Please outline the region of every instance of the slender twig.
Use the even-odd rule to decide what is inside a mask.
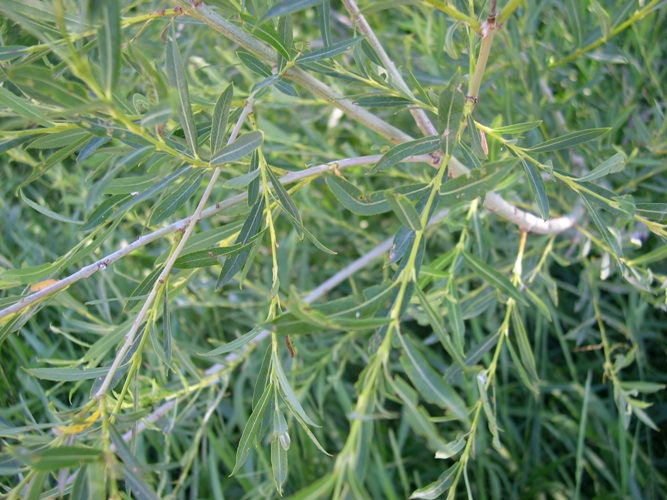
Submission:
[[[129,331],[125,336],[125,341],[118,351],[115,358],[98,390],[94,396],[101,399],[109,389],[114,376],[121,364],[125,355],[133,345],[135,337],[156,297],[167,279],[176,260],[184,248],[193,232],[222,170],[222,166],[217,166],[214,171],[208,184],[192,216],[187,223],[180,241],[165,263],[164,267],[134,321]],[[254,100],[252,96],[247,99],[242,112],[230,136],[227,144],[231,144],[237,137],[243,123],[247,117],[252,111]]]
[[[139,238],[133,242],[85,267],[65,278],[39,291],[23,297],[17,302],[0,311],[0,319],[16,313],[65,288],[83,279],[88,278],[100,270],[104,270],[112,264],[140,248],[175,232],[184,231],[192,218],[185,218]],[[283,184],[289,184],[320,175],[334,168],[340,170],[352,167],[374,164],[380,159],[382,155],[369,155],[334,161],[318,165],[299,171],[288,173],[279,180]],[[226,199],[202,211],[198,220],[208,218],[241,203],[247,199],[247,193],[242,193]],[[420,155],[405,159],[406,162],[427,163],[431,161],[431,157],[427,155]]]
[[[393,81],[409,96],[414,98],[414,95],[397,69],[393,61],[388,55],[379,40],[361,12],[355,0],[343,0],[343,4],[361,33],[365,35],[367,40],[374,50],[382,62],[387,72]],[[410,112],[418,126],[424,135],[436,135],[437,131],[423,109],[413,108]]]

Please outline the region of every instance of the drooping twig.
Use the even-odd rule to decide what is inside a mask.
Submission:
[[[124,342],[118,351],[107,373],[95,395],[96,398],[102,398],[109,389],[112,381],[126,354],[132,346],[137,333],[161,288],[167,279],[176,260],[184,248],[193,232],[222,170],[222,166],[216,167],[206,188],[192,216],[188,221],[180,241],[165,263],[164,268],[157,279],[142,307],[134,320],[130,329],[124,338]],[[237,137],[243,123],[252,110],[254,101],[251,95],[246,101],[242,112],[231,133],[227,144],[231,144]]]

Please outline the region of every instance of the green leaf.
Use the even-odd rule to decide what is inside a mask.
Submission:
[[[26,204],[38,212],[47,217],[55,220],[61,222],[71,224],[79,225],[83,224],[83,222],[63,216],[46,208],[31,200],[24,194],[23,190],[19,190],[20,197]]]
[[[163,301],[163,346],[167,364],[171,362],[172,348],[172,335],[171,318],[169,312],[168,287],[165,285]]]
[[[263,141],[264,135],[260,130],[241,135],[233,142],[225,146],[216,153],[210,162],[210,166],[216,166],[235,161],[249,154],[259,147]]]
[[[9,72],[9,79],[28,96],[45,104],[75,108],[87,105],[89,100],[89,94],[84,86],[60,76],[55,76],[53,69],[26,64],[24,65],[13,65]]]
[[[527,149],[525,150],[535,153],[540,153],[560,150],[573,147],[580,144],[593,140],[607,133],[611,129],[607,128],[597,128],[578,131],[550,140],[549,140]]]
[[[517,160],[512,158],[511,160],[490,163],[486,165],[481,169],[471,170],[468,175],[462,175],[453,179],[448,179],[442,186],[440,192],[440,204],[449,205],[463,201],[468,202],[484,195],[495,188],[508,173]]]
[[[0,85],[0,106],[9,108],[19,115],[42,126],[48,127],[50,124],[42,111],[39,107],[34,105],[24,98],[16,95],[11,92],[4,87]]]
[[[77,467],[83,464],[97,461],[101,458],[102,450],[88,447],[78,446],[60,446],[47,449],[36,455],[30,456],[34,469],[40,471],[49,471],[72,467]]]
[[[445,328],[441,318],[420,287],[416,287],[415,292],[419,300],[430,326],[438,339],[446,351],[455,361],[459,366],[464,367],[464,361],[465,355],[463,351],[453,343],[451,338]]]
[[[121,467],[123,478],[126,484],[130,489],[132,493],[132,498],[136,498],[138,500],[157,500],[160,498],[154,490],[136,473],[136,469],[126,464],[122,464]]]
[[[231,105],[233,97],[233,84],[230,83],[219,97],[214,108],[211,127],[210,146],[211,154],[214,155],[218,152],[222,144],[227,125]]]
[[[178,91],[179,105],[178,110],[182,129],[191,152],[197,155],[197,132],[191,107],[187,81],[185,73],[185,68],[176,39],[176,31],[173,23],[170,32],[170,39],[167,44],[166,61],[167,72],[170,83]]]
[[[137,285],[128,298],[128,301],[123,309],[125,311],[134,301],[142,299],[150,292],[158,277],[165,267],[161,265],[155,268]]]
[[[499,430],[495,413],[490,403],[485,385],[488,375],[488,371],[484,370],[475,377],[476,378],[477,386],[485,415],[487,419],[487,424],[492,437],[493,446],[499,451],[503,450],[499,437]]]
[[[399,194],[397,194],[387,191],[389,192],[385,192],[385,197],[392,210],[397,216],[403,225],[412,230],[416,231],[422,229],[422,224],[419,215],[413,206],[407,198]]]
[[[538,127],[543,123],[541,119],[537,121],[527,122],[499,127],[493,128],[493,131],[499,134],[517,134],[529,131],[534,129]]]
[[[435,499],[442,498],[449,489],[454,485],[454,481],[459,469],[462,465],[461,462],[456,462],[441,474],[437,480],[424,487],[417,489],[411,494],[410,499],[426,499],[430,500]]]
[[[275,17],[288,15],[322,3],[325,1],[323,0],[281,0],[270,7],[264,14],[260,20],[262,22]]]
[[[121,55],[121,38],[120,15],[119,0],[108,0],[103,3],[102,11],[103,13],[103,24],[98,33],[98,42],[100,61],[102,72],[104,87],[108,95],[111,95],[115,89],[120,69]]]
[[[274,351],[272,358],[272,366],[279,383],[282,395],[285,402],[296,415],[307,424],[315,427],[319,427],[305,412],[301,404],[288,381],[281,364],[277,351]]]
[[[522,319],[517,308],[513,307],[511,312],[511,316],[514,333],[514,337],[519,349],[521,361],[527,372],[531,381],[531,386],[535,391],[539,384],[539,378],[536,367],[532,348],[529,341]]]
[[[523,158],[521,158],[520,163],[528,179],[531,191],[536,202],[542,219],[546,221],[549,217],[549,203],[542,178],[540,173],[534,165]]]
[[[237,51],[237,55],[241,61],[247,68],[263,77],[268,77],[272,76],[272,73],[270,67],[264,63],[251,53],[243,51]]]
[[[87,231],[105,223],[108,218],[113,214],[117,205],[126,201],[131,198],[131,194],[117,194],[107,198],[91,212],[82,228],[82,231]]]
[[[79,141],[83,138],[89,138],[91,134],[87,131],[79,128],[44,135],[32,142],[27,148],[30,149],[54,149],[68,146]]]
[[[265,330],[263,326],[258,326],[234,340],[208,352],[199,354],[201,356],[213,357],[229,353],[241,348],[249,343]]]
[[[332,46],[331,24],[330,13],[330,0],[325,0],[325,1],[317,5],[317,15],[319,23],[320,31],[324,47],[328,47]]]
[[[450,151],[459,139],[460,124],[463,118],[465,103],[465,98],[460,89],[462,79],[461,79],[460,68],[449,83],[448,87],[440,93],[438,105],[438,118],[440,126],[439,131],[441,134],[441,144],[447,155]]]
[[[473,272],[495,288],[501,291],[522,305],[526,305],[525,299],[521,293],[504,275],[466,251],[462,251],[461,253],[469,267]]]
[[[401,365],[421,396],[428,402],[450,411],[458,419],[468,423],[468,410],[463,400],[444,380],[431,366],[416,347],[410,337],[401,334],[399,338],[404,349],[400,359]]]
[[[591,218],[605,241],[617,260],[623,257],[622,249],[616,239],[611,233],[607,227],[603,222],[597,210],[593,207],[591,197],[586,193],[580,192],[581,198],[585,205]]]
[[[281,496],[282,495],[283,487],[287,479],[288,473],[288,466],[287,451],[281,446],[279,438],[275,437],[271,443],[271,460],[273,477],[276,488]]]
[[[269,44],[271,46],[286,60],[290,60],[291,56],[289,48],[281,38],[275,28],[270,23],[266,23],[256,27],[253,31],[253,35]]]
[[[302,53],[297,60],[297,66],[300,62],[302,64],[309,63],[325,59],[331,58],[344,52],[350,47],[355,45],[365,38],[364,35],[339,42],[315,51],[309,51]]]
[[[260,173],[260,169],[254,169],[243,175],[227,180],[222,186],[229,189],[242,189],[249,185],[254,179],[258,177]]]
[[[446,299],[447,305],[447,316],[449,323],[454,335],[454,340],[457,347],[462,354],[464,352],[465,338],[465,325],[462,312],[455,279],[453,275],[450,275],[448,282]]]
[[[577,179],[578,182],[591,181],[600,178],[609,174],[619,172],[623,170],[625,166],[625,155],[621,153],[617,153],[596,167],[589,173]]]
[[[467,115],[467,128],[470,135],[471,141],[471,146],[472,151],[476,157],[486,161],[487,156],[481,143],[480,133],[483,133],[476,128],[474,118],[473,120],[472,115]]]
[[[0,280],[5,281],[15,282],[18,284],[27,284],[36,283],[42,280],[56,271],[59,265],[57,261],[53,263],[46,263],[34,266],[23,268],[6,270],[0,274]]]
[[[374,95],[364,96],[359,98],[354,101],[355,104],[362,107],[373,107],[377,108],[390,107],[404,107],[413,104],[411,100],[387,94],[376,94]]]
[[[174,264],[174,269],[190,269],[213,266],[220,263],[219,257],[223,256],[228,257],[234,256],[248,250],[254,242],[262,237],[264,230],[249,238],[246,243],[238,243],[222,247],[215,247],[204,250],[200,250],[185,254],[177,258]]]
[[[187,178],[175,189],[161,200],[152,213],[148,223],[150,225],[155,225],[160,223],[176,212],[180,208],[192,197],[199,187],[203,179],[204,174],[195,171]]]
[[[277,197],[279,203],[282,209],[288,214],[300,240],[303,240],[304,235],[303,224],[298,211],[294,203],[285,189],[273,172],[270,166],[266,165],[264,167],[272,186],[273,192]]]
[[[440,148],[440,138],[437,136],[429,136],[423,138],[403,143],[398,145],[387,151],[368,173],[369,175],[379,171],[384,170],[394,165],[411,156],[427,154],[435,151]]]
[[[257,442],[260,438],[261,425],[270,400],[272,398],[274,389],[273,384],[269,383],[265,387],[263,392],[257,404],[253,410],[245,426],[237,449],[234,467],[230,475],[234,475],[239,468],[244,465],[251,449]]]
[[[245,244],[249,243],[251,239],[258,231],[264,208],[264,198],[260,197],[257,202],[252,208],[242,227],[238,237],[237,236],[236,243]],[[225,284],[229,282],[243,265],[249,254],[249,249],[245,249],[240,254],[227,258],[224,263],[216,284],[216,289],[220,290]]]
[[[105,376],[109,372],[109,367],[100,367],[96,368],[85,369],[75,368],[38,368],[27,370],[31,375],[42,380],[47,380],[61,382],[67,382],[87,380]]]

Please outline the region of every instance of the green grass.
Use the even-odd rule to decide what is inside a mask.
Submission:
[[[665,436],[667,238],[666,89],[665,1],[498,2],[496,24],[481,38],[492,2],[285,2],[262,0],[203,4],[143,2],[34,1],[26,6],[0,1],[0,493],[10,498],[467,498],[663,498],[667,490]]]

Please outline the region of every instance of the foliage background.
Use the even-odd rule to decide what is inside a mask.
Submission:
[[[20,4],[0,1],[0,191],[0,307],[4,311],[39,289],[89,266],[85,278],[0,319],[0,489],[11,497],[70,496],[249,498],[277,496],[403,498],[471,495],[475,498],[538,497],[663,498],[667,489],[665,439],[666,176],[665,87],[667,76],[664,1],[498,2],[507,15],[495,37],[473,117],[489,142],[486,156],[470,121],[454,154],[491,182],[479,194],[461,180],[466,197],[444,196],[438,208],[449,210],[426,230],[421,267],[408,251],[398,265],[419,270],[418,278],[387,264],[388,246],[365,256],[421,216],[413,198],[382,194],[403,185],[433,186],[434,170],[426,161],[401,163],[367,175],[378,158],[348,167],[343,160],[385,153],[406,136],[387,137],[352,112],[342,112],[290,73],[291,62],[326,47],[342,47],[338,54],[301,67],[329,90],[350,98],[406,135],[422,136],[408,109],[423,108],[442,134],[442,100],[463,98],[449,84],[456,71],[472,75],[481,41],[475,32],[490,8],[485,2],[361,2],[362,12],[410,88],[407,94],[367,40],[360,42],[347,9],[356,2],[304,2],[300,11],[283,2],[210,2],[209,6],[239,29],[245,39],[287,50],[263,67],[203,21],[207,6],[144,1],[105,3],[33,0]],[[213,171],[208,137],[221,118],[215,103],[230,104],[228,133],[241,115],[242,137],[264,141],[253,157],[261,172],[250,181],[251,154],[222,165],[208,204],[213,207],[195,228],[184,253],[234,245],[251,208],[242,196],[259,183],[329,162],[321,171],[268,196],[259,228],[268,228],[238,254],[248,259],[236,277],[216,291],[221,266],[174,269],[165,285],[154,280],[174,250],[186,225],[167,226],[194,214]],[[572,228],[551,234],[521,233],[515,224],[484,208],[478,195],[492,189],[520,210],[551,215],[576,218]],[[324,308],[307,308],[308,293],[361,257],[361,267],[317,298]],[[335,190],[345,180],[385,207],[381,213],[368,213]],[[116,354],[145,303],[148,309],[128,357]],[[385,290],[392,283],[418,289],[403,304]],[[129,375],[100,390],[115,359]],[[501,126],[539,121],[529,130],[493,138]],[[526,149],[574,133],[563,149]],[[518,163],[510,150],[516,145],[537,161]],[[136,249],[101,266],[107,256],[134,243]],[[576,131],[610,128],[581,143]],[[259,82],[249,120],[240,113]],[[575,181],[602,164],[591,182]],[[304,226],[320,243],[300,238]],[[283,14],[260,22],[271,7]]]

